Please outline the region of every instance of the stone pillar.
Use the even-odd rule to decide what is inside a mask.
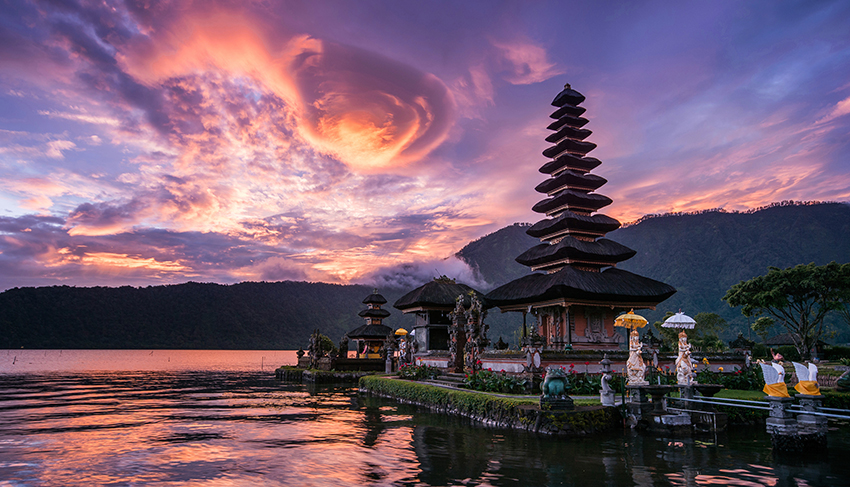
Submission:
[[[766,420],[767,432],[772,435],[783,435],[785,436],[797,434],[797,422],[789,409],[794,400],[793,398],[787,397],[767,396],[770,407],[769,418]]]
[[[788,397],[767,396],[770,407],[769,416],[766,421],[766,428],[771,437],[772,444],[775,452],[782,453],[800,451],[800,446],[797,423],[789,409],[795,399]]]
[[[626,386],[630,393],[630,400],[628,406],[628,411],[630,415],[634,417],[636,421],[639,421],[653,412],[653,405],[649,399],[649,395],[645,388],[638,386]]]
[[[796,397],[801,407],[806,413],[797,414],[797,418],[799,429],[801,435],[812,435],[823,436],[824,445],[827,428],[827,418],[820,416],[807,413],[817,412],[822,408],[823,395],[812,395],[798,394]]]

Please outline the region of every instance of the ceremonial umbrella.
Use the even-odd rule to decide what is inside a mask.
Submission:
[[[400,336],[407,335],[408,333],[408,331],[407,330],[403,328],[400,328],[395,331],[395,335]]]
[[[665,328],[672,328],[693,329],[696,323],[694,319],[684,314],[680,311],[672,316],[666,320],[664,322],[661,326]]]
[[[637,315],[631,310],[627,313],[622,314],[615,319],[615,326],[620,326],[631,329],[635,329],[644,327],[648,322],[646,319],[639,315]]]

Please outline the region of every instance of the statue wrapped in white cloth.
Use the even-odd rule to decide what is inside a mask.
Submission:
[[[695,382],[693,379],[693,367],[691,357],[691,347],[687,340],[687,334],[682,330],[679,334],[678,349],[678,356],[675,363],[675,367],[677,376],[677,385],[689,385]]]
[[[645,378],[645,374],[646,366],[641,355],[642,347],[637,330],[632,328],[629,341],[629,348],[630,354],[626,366],[627,367],[628,385],[649,385]]]

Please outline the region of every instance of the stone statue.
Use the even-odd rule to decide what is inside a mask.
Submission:
[[[311,335],[308,350],[308,354],[310,358],[310,368],[314,369],[318,367],[319,360],[322,356],[322,347],[319,328],[317,328]]]
[[[839,378],[836,384],[836,389],[843,392],[850,390],[850,371],[845,371]]]
[[[687,334],[682,330],[679,334],[678,349],[678,356],[675,363],[675,367],[677,375],[677,385],[689,385],[694,382],[693,379],[693,368],[691,360],[691,347],[687,340]]]
[[[464,347],[466,340],[465,329],[462,321],[466,318],[466,311],[463,305],[463,296],[459,295],[456,299],[456,304],[455,309],[450,313],[452,325],[449,328],[449,357],[448,368],[453,372],[457,373],[463,371],[464,361]]]
[[[344,358],[348,358],[349,339],[347,335],[343,335],[339,343],[338,348],[338,353],[339,357]]]
[[[541,386],[542,394],[540,398],[540,403],[541,409],[548,410],[570,410],[574,409],[574,402],[567,394],[567,390],[570,388],[565,371],[561,367],[555,366],[550,366],[546,371],[544,381]]]
[[[792,361],[798,381],[798,383],[794,388],[801,394],[816,396],[820,394],[819,386],[817,381],[818,367],[813,363],[809,363],[808,366]]]
[[[566,374],[563,369],[557,366],[550,366],[547,369],[544,381],[541,387],[542,393],[542,397],[551,398],[564,398],[569,387],[567,380]]]
[[[645,374],[646,366],[641,356],[642,346],[637,329],[632,329],[630,334],[629,347],[630,354],[626,365],[627,367],[628,385],[649,385],[645,378]]]
[[[785,370],[783,366],[776,362],[772,362],[769,364],[759,361],[761,367],[765,383],[763,390],[767,395],[777,397],[790,397],[787,391],[787,387],[784,381]]]
[[[613,378],[611,372],[612,372],[611,363],[606,353],[600,363],[602,366],[602,371],[600,395],[600,400],[603,406],[615,406],[614,391],[610,386],[610,380]]]

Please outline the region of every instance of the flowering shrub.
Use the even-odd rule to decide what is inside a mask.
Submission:
[[[761,390],[764,386],[764,381],[759,367],[751,367],[750,368],[726,373],[722,372],[713,372],[707,368],[697,373],[696,380],[702,384],[719,384],[728,389],[747,390]]]
[[[565,372],[570,385],[569,392],[572,395],[588,395],[593,396],[598,395],[601,389],[601,382],[602,374],[598,374],[581,373],[576,370],[574,364],[570,364],[569,369],[561,367]],[[609,385],[614,391],[620,391],[624,384],[624,378],[620,374],[613,373]],[[585,368],[589,365],[586,361]]]
[[[464,380],[464,387],[474,390],[488,392],[495,392],[517,394],[521,394],[525,392],[528,380],[508,375],[504,372],[494,372],[489,369],[487,370],[481,370],[471,374],[467,374]]]
[[[397,375],[401,378],[411,380],[420,380],[436,378],[440,375],[440,371],[437,367],[426,365],[422,365],[404,364],[399,370]]]

